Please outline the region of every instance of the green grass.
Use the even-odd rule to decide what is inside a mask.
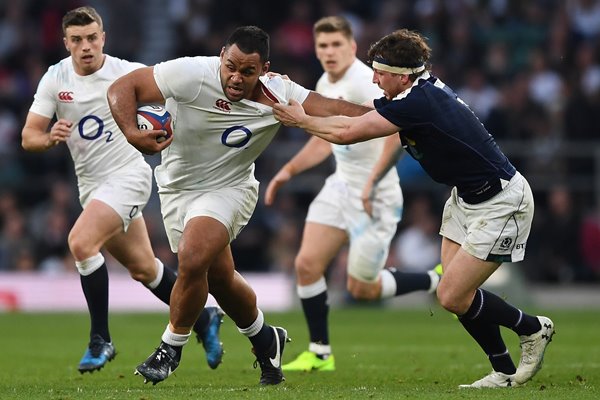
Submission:
[[[175,400],[180,399],[290,399],[300,400],[361,399],[600,399],[600,310],[568,311],[537,310],[553,318],[558,331],[547,352],[544,367],[535,378],[524,387],[510,389],[478,390],[457,389],[458,384],[473,382],[489,372],[490,367],[484,355],[452,316],[439,309],[419,310],[406,310],[367,308],[333,309],[330,315],[332,343],[336,358],[337,371],[317,373],[286,373],[287,381],[276,387],[262,387],[258,385],[259,371],[252,368],[254,359],[247,339],[240,335],[231,320],[226,319],[221,331],[226,351],[224,362],[217,370],[209,370],[201,346],[191,342],[186,346],[181,366],[169,379],[155,386],[142,384],[143,379],[133,375],[133,369],[153,351],[167,322],[166,315],[146,314],[113,314],[110,321],[112,334],[118,351],[118,356],[99,373],[80,375],[76,368],[85,346],[88,332],[88,317],[83,314],[0,314],[0,336],[2,343],[0,362],[0,399],[54,399],[58,400],[97,399]],[[286,348],[284,360],[290,360],[307,347],[307,330],[301,313],[297,311],[283,314],[267,313],[268,322],[286,327],[293,340]],[[517,338],[511,331],[503,332],[516,362],[518,358]]]

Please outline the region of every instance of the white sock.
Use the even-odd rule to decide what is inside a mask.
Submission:
[[[178,334],[171,332],[170,328],[170,324],[168,324],[161,338],[163,342],[167,344],[172,346],[179,347],[184,346],[188,341],[191,335],[191,331],[187,334]]]
[[[155,279],[146,286],[151,289],[156,289],[160,283],[163,277],[164,271],[164,264],[157,258],[155,258],[156,268],[157,273]]]
[[[397,286],[395,278],[392,273],[392,272],[385,268],[380,272],[381,282],[381,294],[380,296],[382,299],[395,297],[396,295]]]
[[[238,327],[239,332],[246,336],[247,337],[252,337],[258,334],[259,332],[262,328],[264,324],[264,317],[263,313],[259,308],[258,313],[258,315],[256,319],[249,327],[245,328],[240,328]]]
[[[327,291],[327,286],[325,278],[321,277],[320,279],[313,283],[308,285],[297,285],[297,291],[299,298],[303,299],[310,298],[314,297],[326,291]]]
[[[440,277],[434,270],[430,270],[426,272],[430,275],[431,281],[430,288],[428,289],[428,293],[433,293],[435,292],[440,281]]]
[[[97,270],[103,265],[105,260],[102,254],[98,252],[98,254],[82,261],[76,261],[75,264],[81,276],[87,276],[91,274]]]
[[[327,355],[331,354],[331,346],[318,343],[311,342],[309,345],[309,351],[318,355]]]

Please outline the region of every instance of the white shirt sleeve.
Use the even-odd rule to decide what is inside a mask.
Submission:
[[[52,93],[57,93],[56,89],[52,89],[55,87],[53,76],[53,69],[56,67],[51,67],[45,74],[40,81],[36,92],[34,96],[34,99],[29,111],[48,118],[52,118],[56,112],[56,101]]]
[[[172,98],[181,103],[186,103],[191,102],[198,97],[208,69],[207,64],[208,57],[183,57],[156,64],[154,67],[154,77],[160,91],[165,99]]]

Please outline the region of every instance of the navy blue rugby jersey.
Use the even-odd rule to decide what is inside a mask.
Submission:
[[[403,146],[408,153],[421,164],[424,169],[435,181],[457,187],[459,197],[475,199],[491,186],[498,187],[499,178],[509,180],[516,172],[515,168],[501,151],[495,141],[469,107],[447,86],[433,75],[427,78],[419,78],[412,87],[391,101],[384,98],[376,99],[374,104],[378,112],[385,118],[400,128],[400,135]]]

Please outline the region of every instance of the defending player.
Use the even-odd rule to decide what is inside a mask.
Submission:
[[[371,46],[368,54],[374,70],[373,79],[384,91],[386,97],[374,100],[375,110],[358,117],[340,116],[321,118],[306,115],[300,104],[275,105],[274,110],[278,119],[287,125],[296,126],[331,142],[342,144],[399,134],[405,150],[417,160],[434,180],[453,187],[445,206],[440,233],[442,237],[441,255],[444,273],[437,290],[438,299],[444,308],[457,315],[464,328],[485,352],[493,370],[481,379],[460,387],[477,388],[514,387],[526,383],[540,370],[545,351],[554,333],[554,324],[548,317],[527,314],[480,286],[505,262],[517,262],[523,259],[533,217],[534,201],[529,184],[501,151],[492,137],[470,109],[452,90],[428,71],[431,50],[423,37],[417,32],[402,29],[387,35]],[[519,365],[515,366],[501,335],[500,326],[506,327],[519,335],[521,354]]]

